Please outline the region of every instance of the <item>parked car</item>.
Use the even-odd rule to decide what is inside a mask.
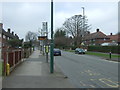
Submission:
[[[61,56],[61,50],[56,48],[54,50],[54,56]]]
[[[85,54],[85,50],[81,48],[76,48],[75,50],[75,54]]]

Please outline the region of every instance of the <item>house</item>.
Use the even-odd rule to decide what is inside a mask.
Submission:
[[[7,43],[7,40],[14,39],[19,39],[18,35],[16,34],[14,34],[13,30],[12,33],[9,27],[8,30],[9,31],[5,31],[3,28],[3,24],[1,22],[0,24],[0,49],[2,53],[2,55],[4,51],[9,47]]]
[[[120,33],[119,33],[115,35],[114,36],[111,32],[110,35],[107,36],[110,38],[110,42],[113,43],[115,43],[120,44]]]
[[[89,33],[84,37],[83,38],[83,43],[88,46],[91,45],[101,45],[101,44],[106,42],[110,42],[110,37],[109,37],[98,29],[95,30],[97,31],[93,33]]]

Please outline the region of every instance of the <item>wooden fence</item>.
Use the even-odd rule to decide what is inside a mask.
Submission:
[[[25,52],[21,49],[16,49],[18,50],[5,50],[3,53],[3,61],[4,59],[3,64],[3,75],[6,75],[7,70],[6,72],[7,66],[8,63],[10,67],[10,73],[21,61],[22,63],[22,60],[24,56],[23,52]]]

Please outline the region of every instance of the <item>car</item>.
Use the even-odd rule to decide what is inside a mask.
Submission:
[[[75,54],[85,54],[85,50],[81,48],[76,48],[75,50]]]
[[[61,50],[56,48],[54,50],[54,56],[61,56]]]

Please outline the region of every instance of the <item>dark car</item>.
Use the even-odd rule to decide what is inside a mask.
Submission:
[[[59,49],[54,49],[54,56],[61,56],[61,50]]]
[[[75,50],[75,54],[85,54],[85,50],[81,48],[76,48]]]

